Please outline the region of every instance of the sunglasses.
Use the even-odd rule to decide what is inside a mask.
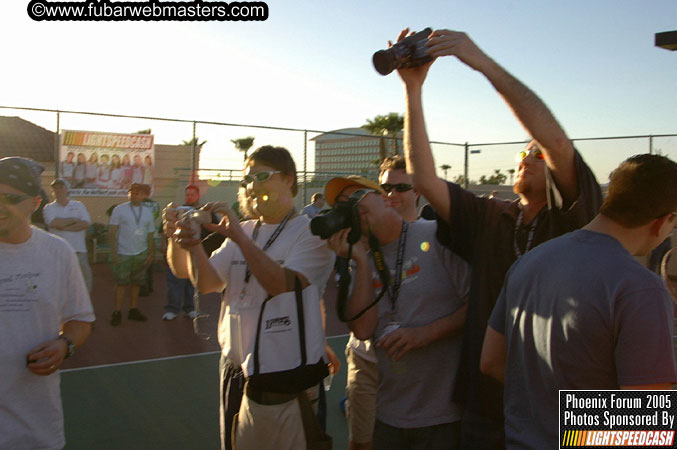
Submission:
[[[342,203],[347,202],[351,200],[355,200],[358,204],[368,193],[375,193],[380,194],[377,190],[369,188],[363,188],[365,189],[360,189],[354,192],[349,196],[345,195],[343,192],[336,196],[335,201],[337,203]]]
[[[533,149],[529,151],[527,150],[523,150],[518,153],[517,158],[517,162],[522,162],[529,154],[533,155],[535,159],[540,160],[544,160],[545,158],[543,153],[540,149],[536,148]]]
[[[390,193],[393,189],[398,192],[405,192],[413,189],[413,185],[405,183],[401,183],[393,184],[385,183],[380,185],[381,187],[386,193]]]
[[[24,194],[0,193],[0,203],[4,204],[15,205],[24,201],[28,199],[34,198],[35,196]]]
[[[241,186],[245,187],[251,183],[255,181],[262,183],[267,182],[274,174],[281,173],[281,171],[262,171],[253,174],[249,174],[244,176],[241,182]]]

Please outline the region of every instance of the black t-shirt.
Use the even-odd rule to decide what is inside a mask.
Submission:
[[[454,398],[474,413],[500,421],[503,413],[503,388],[501,383],[482,374],[479,369],[480,355],[488,321],[503,284],[506,273],[517,257],[514,246],[515,237],[523,247],[525,238],[523,231],[514,232],[519,214],[519,201],[510,202],[498,199],[481,198],[453,183],[447,183],[450,196],[450,225],[443,222],[438,230],[440,241],[472,265],[472,272],[467,315],[461,355],[461,360]],[[552,238],[584,226],[597,214],[602,200],[600,187],[590,169],[576,150],[575,157],[579,197],[571,204],[548,210],[546,206],[540,211],[534,233],[531,248]]]

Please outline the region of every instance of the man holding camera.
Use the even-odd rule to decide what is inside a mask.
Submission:
[[[359,215],[361,238],[349,248],[348,239],[351,229],[345,228],[333,234],[329,240],[329,246],[344,258],[350,254],[355,266],[351,273],[354,278],[353,288],[346,305],[345,314],[350,317],[349,326],[358,339],[372,339],[375,345],[380,383],[378,389],[373,448],[380,449],[439,448],[456,448],[460,438],[461,408],[449,401],[460,354],[460,335],[465,319],[465,305],[469,276],[467,264],[441,246],[436,239],[436,222],[421,220],[410,222],[404,220],[391,206],[390,200],[378,184],[359,176],[345,178],[334,178],[326,186],[325,195],[330,205],[352,206],[353,214]],[[382,296],[382,300],[373,308],[374,301]]]
[[[547,107],[538,96],[489,57],[464,33],[447,30],[437,30],[431,33],[426,44],[429,57],[455,56],[462,62],[483,74],[500,94],[533,139],[520,154],[517,176],[513,189],[519,196],[519,201],[511,203],[496,199],[479,198],[457,185],[438,178],[425,126],[422,102],[422,86],[432,62],[411,68],[398,69],[405,86],[406,102],[404,142],[408,171],[412,174],[415,186],[430,202],[446,227],[443,233],[450,249],[471,264],[473,277],[468,304],[467,323],[464,334],[461,365],[454,398],[465,405],[463,424],[463,448],[500,448],[504,446],[503,423],[503,396],[501,383],[481,374],[479,368],[480,353],[488,319],[500,291],[507,270],[518,257],[543,242],[584,225],[594,217],[601,203],[600,189],[593,174]],[[397,40],[402,40],[409,31],[404,29]]]
[[[348,421],[349,435],[349,450],[371,450],[376,402],[376,394],[378,386],[378,376],[377,361],[371,340],[358,340],[352,332],[345,350],[348,369],[346,389],[346,416]],[[402,155],[397,155],[393,157],[386,157],[381,164],[379,178],[380,186],[389,198],[391,206],[405,221],[410,222],[417,220],[417,204],[419,195],[413,188],[411,176],[406,173],[406,163]]]
[[[167,270],[166,279],[167,303],[164,308],[165,310],[162,320],[169,321],[174,320],[180,312],[192,319],[196,317],[196,313],[194,309],[194,288],[189,278],[178,278],[171,270]],[[212,235],[206,229],[202,228],[201,237],[203,247],[207,253],[209,255],[221,245],[226,238],[218,234]],[[196,209],[200,207],[200,190],[198,186],[194,184],[188,184],[184,190],[185,196],[184,207]],[[219,219],[217,215],[211,213],[211,223],[218,223]],[[176,205],[172,204],[167,207],[173,207]],[[168,240],[173,236],[166,236]]]

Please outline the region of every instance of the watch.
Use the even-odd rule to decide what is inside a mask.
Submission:
[[[64,359],[66,359],[74,355],[75,351],[75,347],[73,343],[66,335],[62,334],[60,334],[58,339],[62,339],[66,342],[67,346],[67,351],[65,356]]]

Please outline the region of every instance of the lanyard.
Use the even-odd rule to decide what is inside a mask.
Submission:
[[[281,233],[289,220],[294,213],[294,209],[292,209],[284,219],[278,226],[268,240],[262,249],[263,253],[268,249]],[[260,220],[257,220],[254,231],[253,230],[252,240],[255,242],[258,236],[258,234],[261,224]],[[247,265],[245,278],[244,281],[246,287],[250,279],[251,275],[251,271]]]
[[[513,241],[515,254],[516,254],[517,258],[521,257],[525,253],[529,251],[533,242],[534,235],[536,226],[537,226],[539,216],[537,216],[529,227],[528,235],[526,245],[523,253],[520,249],[517,240],[517,235],[520,228],[523,222],[523,210],[520,209],[517,221],[515,225],[514,232],[514,237]]]
[[[137,217],[137,215],[131,202],[129,205],[134,217],[137,228],[138,227],[143,213],[142,207],[140,204],[139,209],[139,213]]]
[[[395,279],[391,284],[388,274],[388,270],[385,264],[380,248],[372,248],[372,257],[374,258],[375,264],[380,273],[383,284],[388,293],[391,300],[391,311],[394,313],[402,281],[402,274],[404,258],[404,254],[406,245],[406,236],[409,224],[405,221],[403,221],[398,244],[397,257],[395,269]],[[379,269],[382,265],[385,270]]]

